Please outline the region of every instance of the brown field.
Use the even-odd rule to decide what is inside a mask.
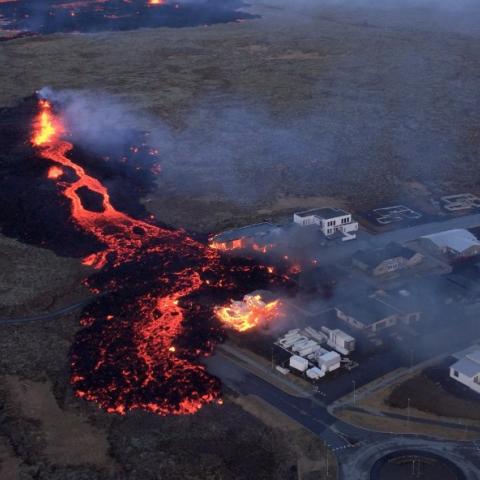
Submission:
[[[325,5],[267,3],[254,5],[250,10],[263,16],[259,20],[199,28],[171,29],[149,29],[118,33],[37,37],[1,43],[0,105],[11,105],[45,85],[58,89],[89,89],[116,95],[133,113],[154,115],[146,122],[153,128],[162,121],[175,131],[173,145],[163,149],[163,172],[158,178],[158,191],[149,196],[148,207],[166,222],[207,232],[321,204],[326,197],[329,203],[360,209],[417,196],[416,184],[433,195],[451,191],[478,190],[475,163],[480,149],[477,90],[479,43],[471,39],[477,32],[455,16],[446,17],[435,10],[339,9]]]

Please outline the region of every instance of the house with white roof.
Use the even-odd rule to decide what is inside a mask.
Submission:
[[[450,377],[480,394],[480,349],[476,349],[460,358],[457,362],[450,366]]]
[[[327,207],[329,208],[320,208],[294,213],[293,218],[293,222],[301,226],[317,225],[325,236],[329,237],[337,233],[343,234],[342,240],[350,240],[356,238],[355,232],[358,230],[358,222],[353,221],[351,214],[341,209]]]
[[[470,257],[480,255],[480,242],[475,235],[466,229],[454,229],[420,237],[420,244],[434,253],[440,253],[452,259],[461,259]]]

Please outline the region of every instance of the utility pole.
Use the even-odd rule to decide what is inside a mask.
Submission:
[[[409,370],[411,371],[413,367],[413,348],[411,348],[410,351],[410,366]]]
[[[272,345],[271,354],[271,369],[274,370],[274,349]]]
[[[409,429],[410,425],[410,398],[408,398],[407,401],[407,429]]]
[[[356,384],[355,380],[352,380],[353,388],[353,402],[355,408],[356,405]]]
[[[325,445],[326,461],[326,477],[328,480],[329,474],[329,453],[328,451],[326,442],[323,444]]]

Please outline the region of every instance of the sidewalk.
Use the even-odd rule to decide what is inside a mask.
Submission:
[[[270,383],[281,390],[290,395],[301,398],[310,398],[314,391],[308,391],[288,379],[277,371],[263,365],[244,353],[239,349],[228,344],[228,343],[217,346],[217,353],[225,356],[236,363],[240,363],[242,367],[248,370],[255,375]]]

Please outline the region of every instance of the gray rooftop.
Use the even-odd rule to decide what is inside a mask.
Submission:
[[[417,252],[409,248],[400,245],[400,244],[392,242],[383,248],[370,250],[360,250],[355,253],[352,258],[363,263],[372,268],[376,267],[384,261],[395,258],[402,257],[408,260],[415,256]]]
[[[313,215],[323,219],[328,219],[335,218],[341,216],[348,215],[350,214],[342,209],[338,208],[324,207],[326,208],[321,208],[306,210],[308,211],[297,212],[296,215],[302,217],[312,216]]]
[[[365,296],[364,298],[360,298],[347,302],[342,303],[336,307],[347,315],[357,320],[366,325],[371,325],[390,316],[400,314],[399,310],[394,307],[372,297]]]
[[[420,237],[426,239],[427,239],[434,243],[438,248],[449,248],[459,253],[461,253],[473,246],[480,246],[480,241],[469,231],[465,229],[454,229]]]
[[[479,374],[480,374],[480,364],[474,361],[467,357],[464,357],[452,365],[451,364],[451,368],[468,377],[471,378]]]
[[[216,242],[227,242],[235,240],[242,238],[249,238],[267,235],[278,227],[272,224],[267,222],[262,223],[254,224],[239,228],[226,231],[214,236],[213,239]]]

